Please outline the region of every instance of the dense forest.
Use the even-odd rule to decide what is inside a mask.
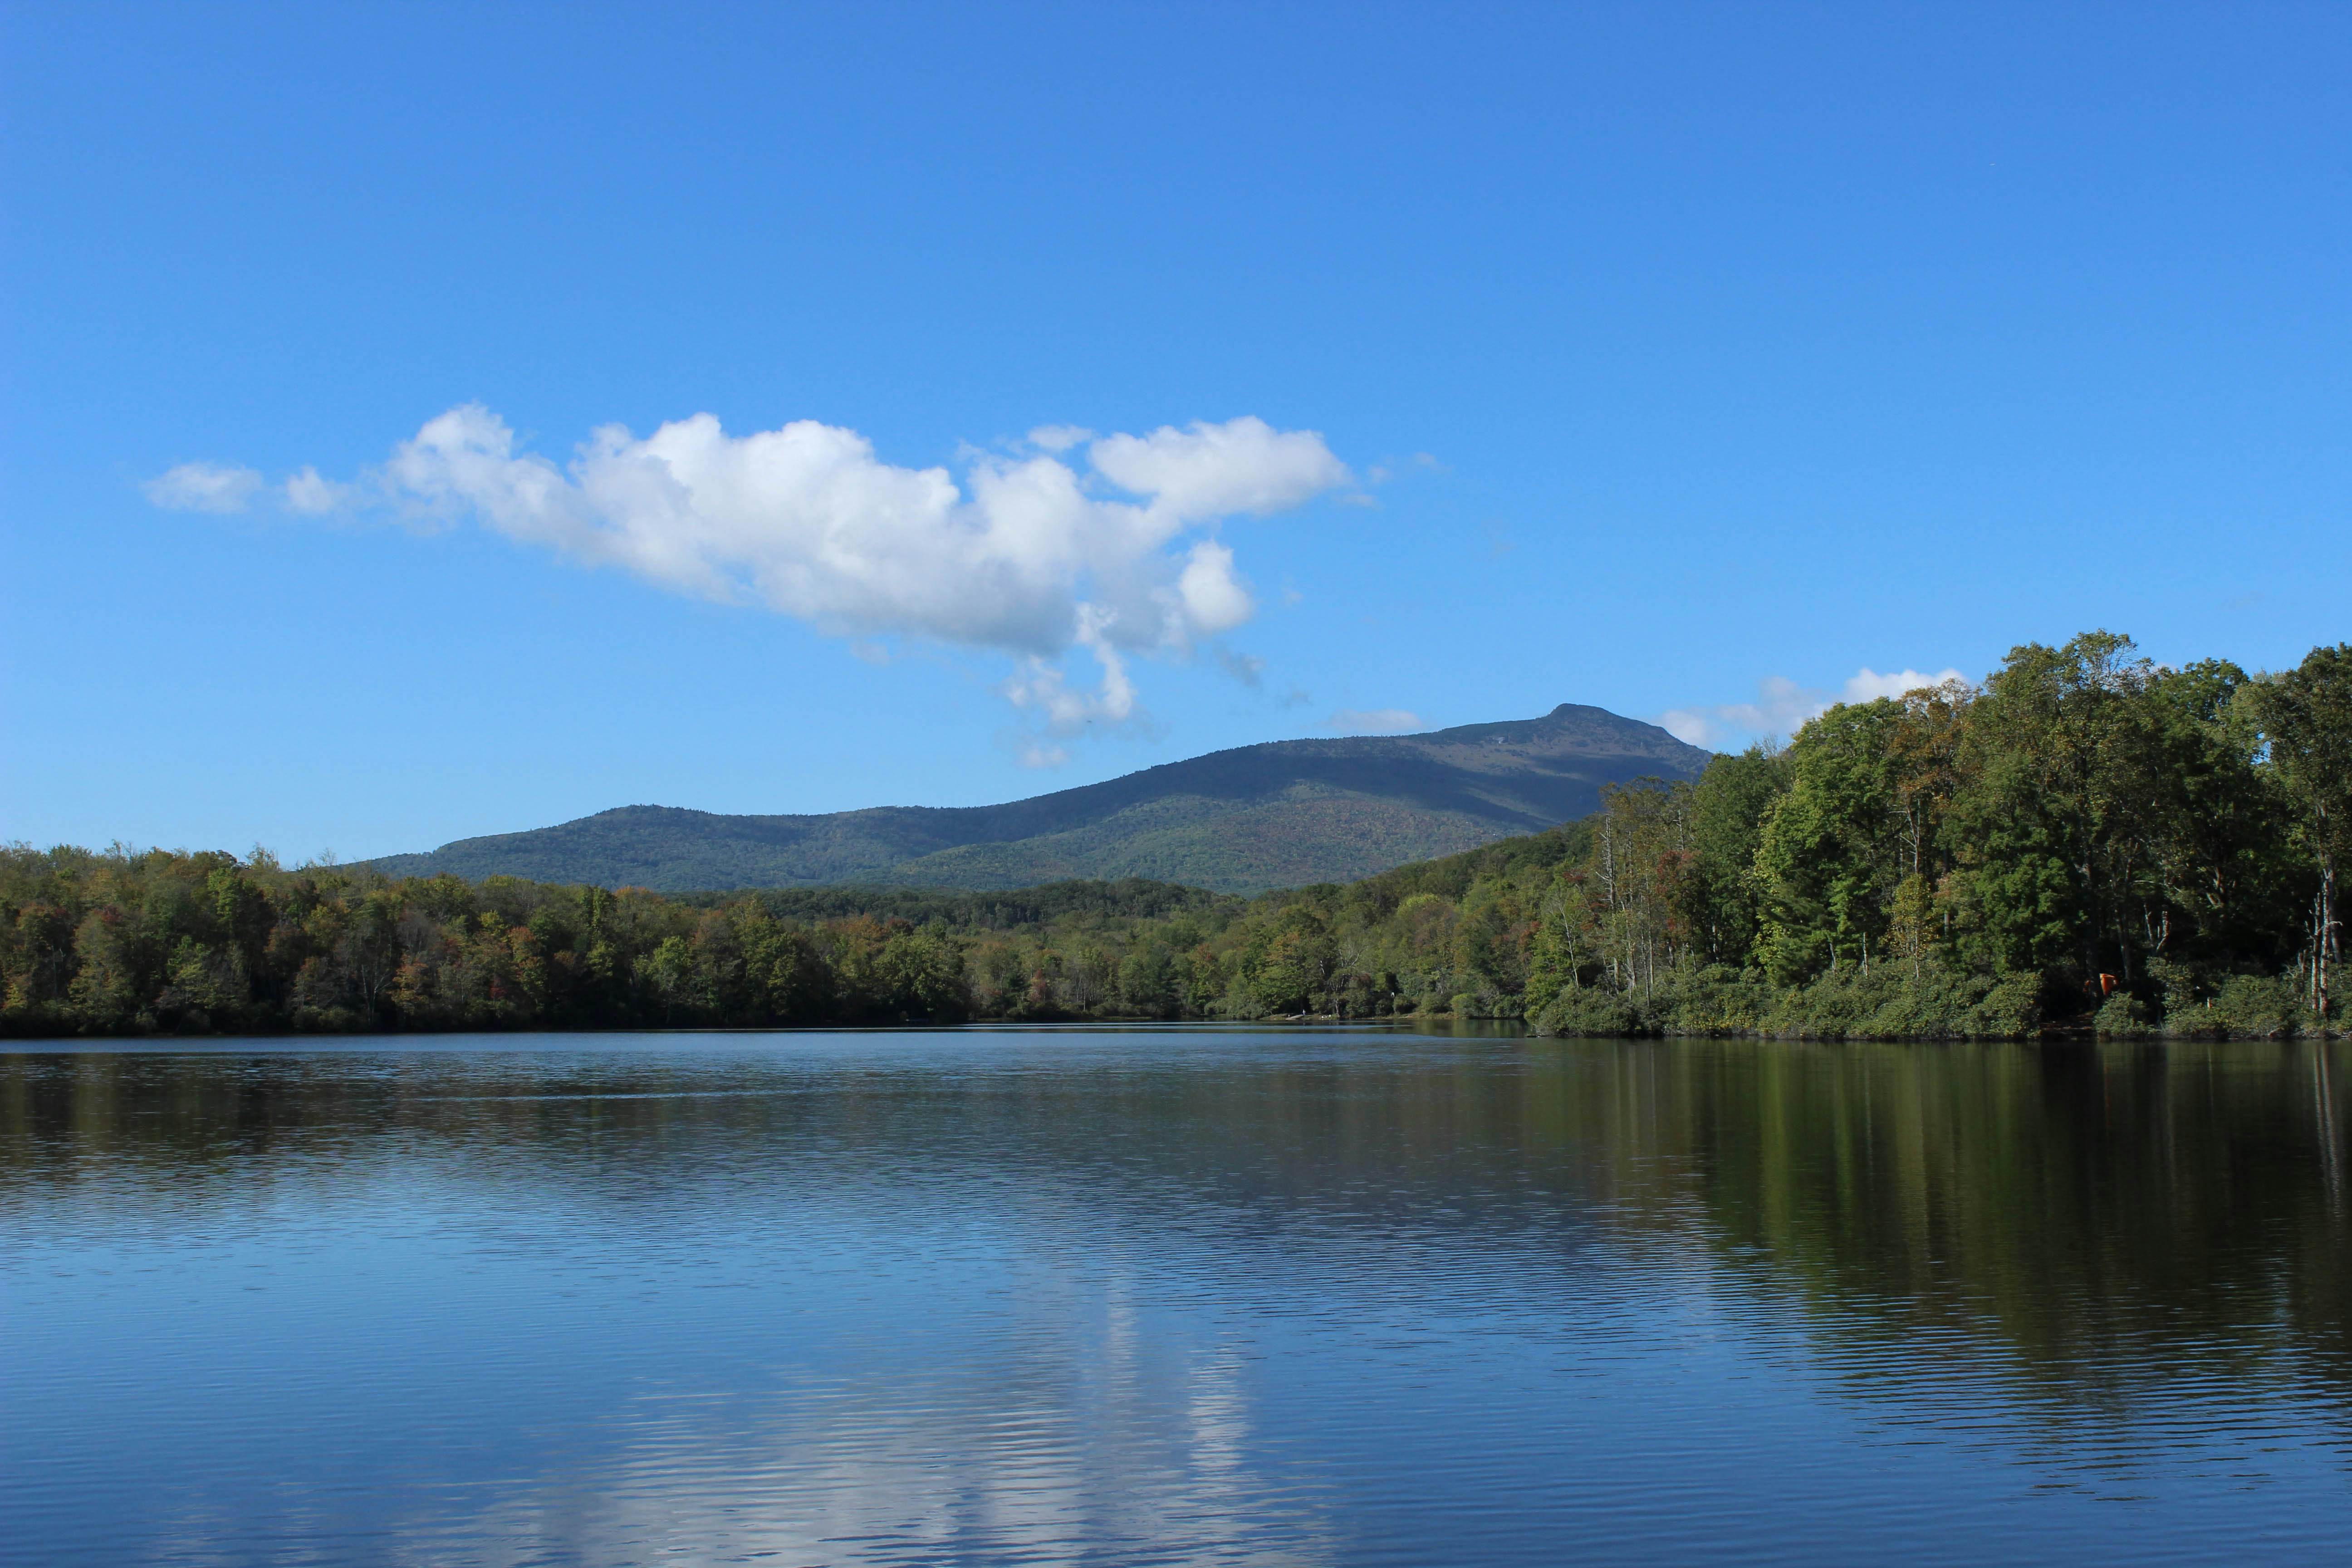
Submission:
[[[395,879],[366,868],[282,867],[266,854],[0,850],[0,1028],[17,1036],[181,1032],[813,1025],[917,1020],[1366,1016],[1414,1013],[1519,1019],[1547,1034],[1714,1032],[1860,1037],[2029,1036],[2047,1029],[2277,1037],[2339,1028],[2336,869],[2352,849],[2352,644],[2316,649],[2294,670],[2254,677],[2222,660],[2167,668],[2137,657],[2130,639],[2104,632],[2015,649],[1988,681],[1830,709],[1781,746],[1717,757],[1696,781],[1612,786],[1600,812],[1563,827],[1349,882],[1239,898],[1145,881],[1064,883],[1005,893],[835,889],[688,895],[446,876]]]

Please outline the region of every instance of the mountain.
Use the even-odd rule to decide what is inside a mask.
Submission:
[[[1597,809],[1601,785],[1643,777],[1694,778],[1709,756],[1654,726],[1587,706],[1564,704],[1538,719],[1464,726],[1415,735],[1265,742],[1149,768],[1117,779],[998,805],[957,808],[880,807],[818,816],[728,816],[653,805],[625,806],[544,829],[459,840],[430,853],[387,857],[373,863],[389,875],[517,876],[545,881],[642,886],[663,891],[854,883],[982,889],[1015,888],[1066,879],[1145,878],[1238,893],[1356,878],[1553,826]]]

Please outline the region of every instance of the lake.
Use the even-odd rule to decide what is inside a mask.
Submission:
[[[1171,1027],[19,1045],[0,1055],[0,1558],[26,1564],[2068,1563],[2352,1561],[2352,1047],[2307,1044],[1981,1046],[1541,1041],[1359,1028]]]

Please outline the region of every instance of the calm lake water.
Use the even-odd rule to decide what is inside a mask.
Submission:
[[[1556,1042],[1348,1030],[1172,1030],[440,1037],[310,1047],[276,1041],[0,1053],[0,1559],[28,1563],[1403,1563],[2352,1561],[2352,1048],[2291,1045],[2020,1047]]]

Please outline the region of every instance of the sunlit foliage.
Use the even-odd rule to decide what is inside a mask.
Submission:
[[[2016,1036],[2064,1026],[2120,1037],[2156,1031],[2277,1036],[2336,1026],[2336,871],[2352,851],[2352,645],[2317,649],[2294,671],[2253,677],[2223,661],[2156,667],[2121,636],[2095,631],[2059,647],[2021,646],[1979,689],[1956,684],[1826,710],[1781,746],[1717,758],[1698,781],[1608,786],[1599,813],[1559,828],[1362,879],[1241,899],[1149,881],[1063,883],[1004,893],[835,889],[681,896],[445,876],[393,880],[368,868],[281,867],[266,854],[0,850],[0,1029],[17,1036],[241,1031],[777,1026],[979,1019],[1367,1017],[1414,1013],[1516,1019],[1553,1033],[1753,1032],[1831,1036]]]

